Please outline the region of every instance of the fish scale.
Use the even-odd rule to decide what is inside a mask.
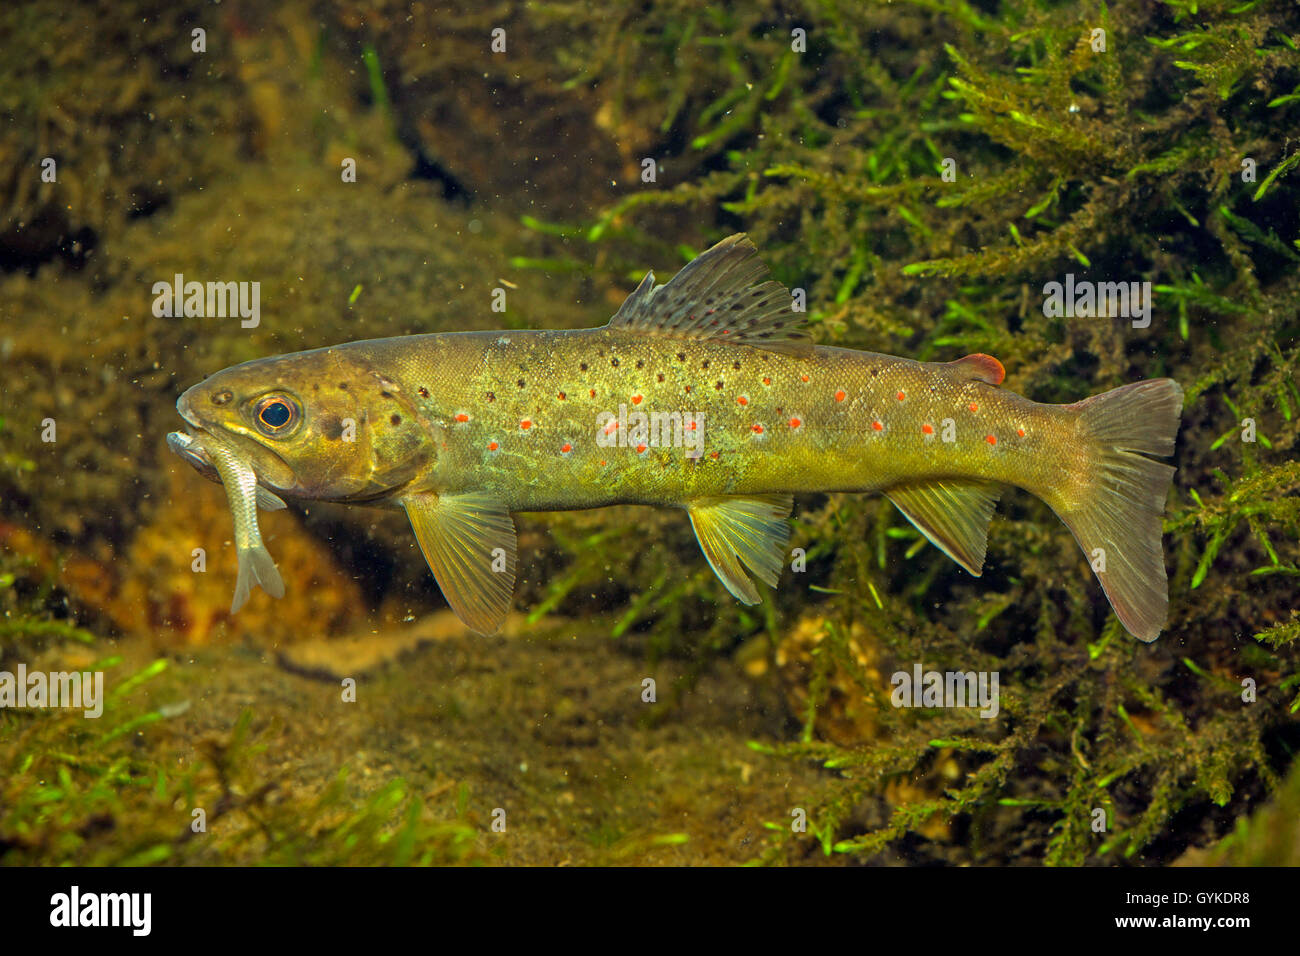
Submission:
[[[661,344],[629,333],[599,330],[514,332],[503,347],[498,332],[419,336],[360,344],[382,365],[392,354],[395,379],[429,420],[447,423],[443,446],[450,489],[490,488],[518,511],[544,511],[622,503],[673,505],[700,495],[763,493],[783,491],[874,492],[908,478],[970,474],[1019,483],[1041,497],[1060,489],[1060,466],[1042,457],[1045,449],[1072,474],[1087,464],[1068,454],[1072,418],[975,377],[993,373],[983,358],[952,363],[923,363],[855,350],[822,348],[807,356],[783,355],[735,344],[684,343],[666,357]],[[681,448],[651,447],[643,457],[630,448],[600,448],[596,415],[620,407],[642,411],[702,415],[707,449],[699,459],[688,459]],[[447,366],[479,370],[434,392],[428,387]],[[512,349],[512,365],[503,375],[496,350]],[[943,441],[944,420],[952,419],[953,442]],[[526,367],[524,387],[510,374]]]
[[[1153,640],[1165,623],[1168,599],[1159,520],[1174,469],[1149,457],[1172,454],[1181,408],[1181,388],[1168,378],[1135,382],[1069,405],[1039,404],[1003,388],[1002,364],[982,353],[941,364],[814,344],[785,287],[771,279],[747,237],[723,239],[660,286],[649,273],[606,326],[597,329],[443,333],[364,341],[250,362],[218,373],[184,393],[177,408],[200,433],[214,434],[269,493],[403,508],[447,601],[471,628],[489,633],[499,627],[510,605],[517,555],[512,513],[635,504],[685,507],[706,558],[728,591],[747,604],[761,599],[753,579],[774,587],[786,559],[793,494],[807,492],[883,492],[928,539],[976,577],[983,571],[990,515],[1004,487],[1018,486],[1045,500],[1074,533],[1122,623],[1141,640]]]

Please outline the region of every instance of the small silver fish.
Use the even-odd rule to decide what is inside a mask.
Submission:
[[[270,491],[259,486],[257,476],[248,463],[240,458],[229,448],[206,435],[201,440],[177,431],[167,435],[169,447],[207,477],[217,476],[225,488],[234,524],[238,574],[230,613],[237,613],[249,597],[252,584],[258,584],[271,596],[279,598],[284,596],[283,581],[260,536],[257,514],[259,504],[268,510],[278,510],[285,507],[285,503]]]
[[[221,478],[217,470],[207,455],[203,445],[192,436],[181,432],[172,432],[167,435],[167,443],[171,450],[194,467],[204,477],[211,481],[220,482]],[[261,510],[276,511],[287,508],[286,503],[274,493],[259,484],[256,490],[257,505]]]

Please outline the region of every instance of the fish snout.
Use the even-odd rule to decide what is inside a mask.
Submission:
[[[176,403],[177,411],[186,422],[197,428],[207,428],[204,420],[211,420],[220,416],[222,407],[230,405],[234,397],[232,390],[221,384],[213,385],[210,379],[191,386],[179,397]]]
[[[194,387],[191,387],[178,398],[176,404],[176,408],[179,415],[189,424],[197,428],[202,427],[194,413],[192,408],[191,397],[194,391]]]

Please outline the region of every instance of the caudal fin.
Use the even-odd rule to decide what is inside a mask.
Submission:
[[[259,584],[271,597],[282,598],[285,592],[282,579],[270,554],[264,546],[260,544],[253,548],[243,549],[238,552],[238,575],[231,610],[232,614],[237,613],[247,600],[250,594],[252,584]]]
[[[1130,633],[1146,643],[1155,640],[1166,622],[1168,606],[1167,580],[1162,547],[1162,517],[1174,467],[1148,459],[1145,455],[1172,455],[1182,406],[1182,389],[1171,378],[1137,382],[1089,398],[1072,406],[1079,412],[1080,438],[1091,446],[1093,480],[1077,505],[1057,510],[1082,547],[1120,621]]]

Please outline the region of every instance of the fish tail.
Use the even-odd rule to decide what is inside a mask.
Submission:
[[[240,549],[238,553],[238,575],[231,610],[232,614],[237,613],[247,600],[253,584],[260,585],[271,597],[282,598],[285,592],[282,579],[268,550],[260,543],[252,547]]]
[[[1172,455],[1182,407],[1182,389],[1170,378],[1131,383],[1076,403],[1081,440],[1091,443],[1089,474],[1075,503],[1054,506],[1083,549],[1119,620],[1132,635],[1145,642],[1154,641],[1167,621],[1168,591],[1162,546],[1162,517],[1174,467],[1145,457]]]

